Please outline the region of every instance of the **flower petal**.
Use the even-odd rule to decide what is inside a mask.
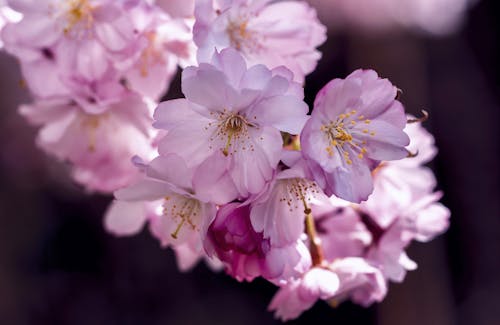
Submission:
[[[107,231],[117,236],[127,236],[134,235],[141,231],[147,219],[147,215],[146,208],[143,202],[134,202],[116,201],[116,200],[112,202],[105,215],[104,221],[104,225]]]

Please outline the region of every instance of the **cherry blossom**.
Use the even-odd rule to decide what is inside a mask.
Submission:
[[[158,157],[145,167],[143,177],[130,185],[115,192],[115,196],[118,201],[117,205],[123,202],[128,205],[135,203],[139,209],[144,209],[146,202],[152,202],[161,213],[145,214],[139,214],[131,210],[130,216],[122,210],[121,216],[111,209],[106,218],[108,229],[116,233],[128,235],[141,228],[145,221],[149,221],[152,233],[158,238],[163,246],[172,245],[176,246],[192,242],[201,241],[202,235],[215,216],[216,206],[208,202],[200,201],[194,193],[192,186],[193,172],[179,156],[173,154]],[[139,218],[131,232],[128,223],[123,221],[134,218]]]
[[[123,100],[113,101],[106,105],[103,110],[93,111],[89,109],[72,99],[63,97],[39,100],[32,104],[21,105],[20,111],[31,123],[41,126],[36,143],[44,150],[61,160],[70,162],[72,166],[72,174],[76,180],[90,190],[110,192],[131,182],[137,175],[137,170],[130,161],[135,154],[150,158],[154,153],[152,142],[155,130],[150,127],[152,106],[135,94],[124,95]],[[93,107],[91,102],[88,106]]]
[[[326,29],[317,19],[315,10],[304,2],[298,1],[291,1],[273,2],[269,0],[234,0],[230,1],[214,0],[197,0],[195,8],[196,23],[194,29],[194,39],[199,48],[198,57],[199,61],[204,62],[210,60],[214,50],[218,51],[229,47],[237,49],[245,58],[249,65],[263,64],[271,69],[283,65],[292,71],[296,81],[303,82],[306,75],[313,71],[321,55],[316,48],[326,40]]]
[[[385,296],[387,289],[383,276],[378,269],[370,265],[363,258],[347,258],[338,260],[324,267],[314,267],[304,274],[302,278],[282,286],[274,297],[269,306],[269,310],[275,311],[275,316],[284,321],[290,320],[296,318],[304,311],[312,307],[312,306],[318,299],[330,301],[331,304],[336,305],[342,300],[349,299],[366,306],[370,305],[374,302],[381,301]]]
[[[262,232],[257,232],[252,226],[250,220],[250,206],[236,203],[231,203],[220,208],[214,221],[211,225],[204,243],[207,253],[211,256],[215,256],[222,261],[226,268],[227,273],[241,281],[245,280],[250,281],[259,276],[278,283],[287,283],[292,277],[297,277],[311,266],[311,258],[305,245],[299,239],[289,245],[279,247],[273,246],[269,239],[265,239]]]
[[[366,200],[373,190],[371,171],[381,160],[395,160],[403,158],[409,154],[405,148],[409,143],[409,137],[402,131],[407,122],[403,107],[399,101],[395,100],[397,89],[386,79],[380,79],[374,70],[356,70],[344,80],[336,79],[327,84],[317,95],[311,117],[301,134],[302,152],[309,162],[316,181],[325,191],[327,195],[334,194],[341,198],[354,202]]]
[[[283,143],[280,131],[296,134],[300,132],[307,118],[307,106],[302,100],[303,93],[301,88],[291,80],[291,74],[284,68],[269,70],[265,66],[259,65],[248,68],[242,56],[234,49],[227,49],[214,55],[211,64],[204,63],[197,67],[188,67],[182,73],[182,88],[187,99],[171,100],[160,104],[155,113],[155,127],[169,131],[159,144],[159,151],[161,155],[174,152],[184,158],[191,167],[197,167],[194,184],[196,191],[207,200],[220,204],[226,203],[236,198],[259,193],[272,178],[279,161]]]

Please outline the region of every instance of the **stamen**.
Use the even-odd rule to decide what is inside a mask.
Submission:
[[[72,33],[75,38],[79,38],[88,37],[88,31],[91,30],[94,19],[92,14],[93,8],[89,3],[88,0],[72,0],[69,5],[69,9],[66,14],[68,23],[63,31],[65,35],[69,35],[70,31],[71,33],[76,26],[78,30],[74,33]]]
[[[239,51],[243,51],[254,52],[260,50],[261,46],[257,39],[257,35],[252,31],[248,29],[248,18],[243,17],[239,17],[238,19],[229,21],[226,30],[230,40],[231,46],[235,48]]]
[[[281,198],[279,201],[288,205],[290,210],[299,209],[300,203],[302,203],[303,211],[305,218],[305,225],[306,233],[309,238],[309,249],[314,266],[322,265],[324,261],[324,256],[323,249],[321,245],[321,241],[316,232],[314,219],[312,215],[312,211],[308,203],[319,193],[316,183],[303,178],[292,178],[294,179],[283,180],[279,182],[284,182],[286,197]]]
[[[170,204],[169,203],[171,197],[165,197],[163,207],[163,214],[168,215],[172,218],[178,222],[174,231],[170,234],[172,238],[177,239],[180,231],[186,224],[189,225],[192,230],[196,230],[197,226],[195,219],[200,211],[200,204],[197,200],[184,197],[177,195],[177,200]],[[182,205],[180,207],[174,202],[182,202]]]
[[[355,138],[352,132],[362,133],[373,137],[377,134],[368,128],[362,129],[362,130],[355,128],[361,122],[368,127],[373,122],[362,115],[355,117],[358,114],[356,110],[352,110],[347,113],[340,114],[336,120],[320,126],[320,130],[325,133],[329,141],[329,145],[325,148],[330,157],[334,156],[336,150],[343,155],[345,163],[349,165],[353,164],[348,147],[355,153],[352,156],[363,160],[367,151],[365,146],[368,141]]]
[[[177,227],[173,233],[171,233],[171,238],[172,236],[175,240],[176,239],[178,238],[178,234],[180,231],[182,227],[186,220],[185,218],[182,218],[180,223],[177,226]]]

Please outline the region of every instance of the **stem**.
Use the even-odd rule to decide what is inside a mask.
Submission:
[[[317,234],[316,230],[313,216],[311,212],[311,209],[307,207],[304,212],[306,213],[305,224],[306,233],[310,239],[309,248],[313,263],[313,266],[317,266],[322,264],[324,259],[324,255],[323,250],[321,245],[321,241]]]

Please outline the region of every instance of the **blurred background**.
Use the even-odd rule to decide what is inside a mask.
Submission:
[[[420,267],[409,273],[402,284],[391,284],[387,300],[368,309],[345,303],[334,310],[322,302],[290,324],[439,324],[500,324],[500,60],[500,2],[493,0],[470,1],[460,0],[357,0],[310,0],[318,9],[322,20],[329,28],[329,39],[322,47],[323,57],[317,69],[306,81],[306,101],[311,104],[317,91],[332,78],[344,77],[356,68],[373,68],[404,91],[401,98],[409,113],[417,114],[422,108],[430,112],[430,120],[424,124],[435,136],[440,152],[433,164],[441,189],[446,193],[442,202],[452,210],[451,227],[446,234],[427,244],[412,244],[408,254]],[[15,60],[1,52],[0,57],[0,156],[0,324],[69,324],[73,325],[88,324],[279,324],[266,309],[275,291],[273,286],[262,281],[239,283],[225,275],[211,272],[204,264],[187,273],[178,272],[172,251],[163,250],[146,230],[136,237],[118,239],[106,234],[102,226],[102,216],[111,198],[84,192],[68,178],[66,166],[46,156],[34,146],[35,131],[16,112],[18,104],[30,101],[27,90],[22,87],[20,73]],[[180,97],[178,78],[166,98]]]

